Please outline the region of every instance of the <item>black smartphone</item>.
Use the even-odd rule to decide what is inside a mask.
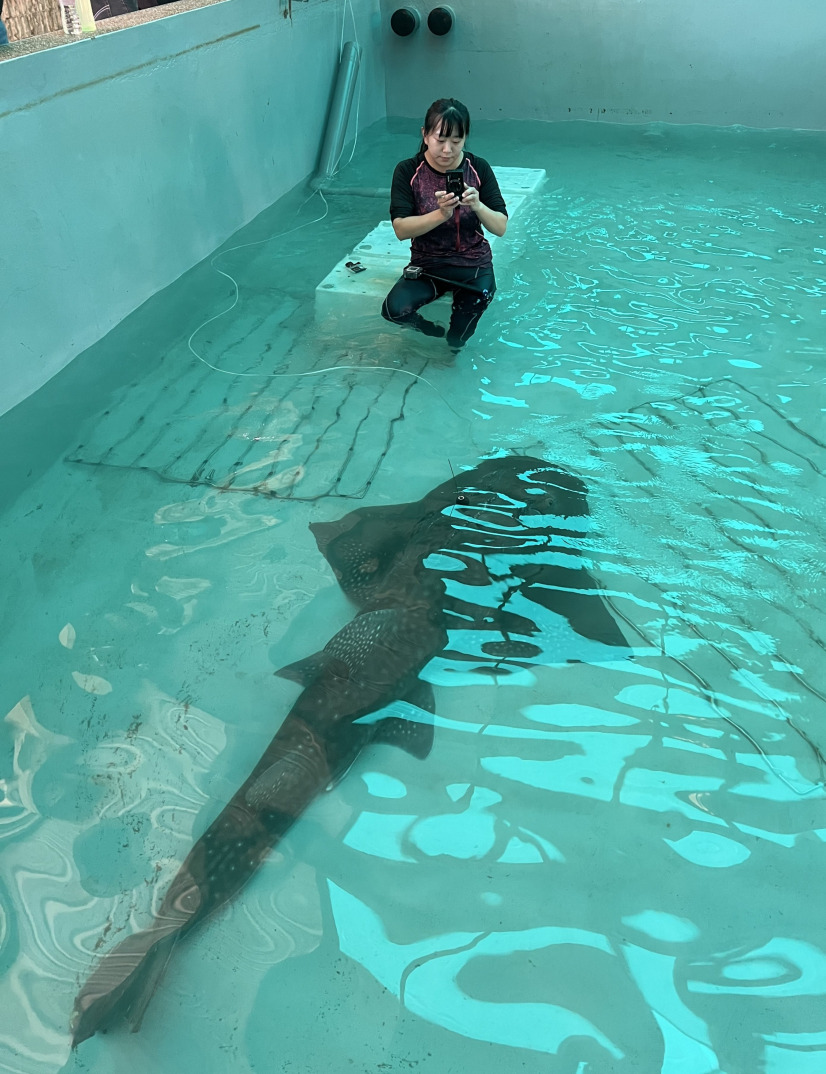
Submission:
[[[464,189],[463,169],[445,171],[445,188],[447,193],[454,194],[461,199]]]

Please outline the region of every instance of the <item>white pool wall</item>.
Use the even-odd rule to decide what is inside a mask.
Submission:
[[[426,29],[427,15],[438,3],[401,0],[381,0],[386,21],[397,7],[414,7],[422,14],[422,27],[408,38],[390,38],[387,49],[387,115],[418,117],[429,102],[439,96],[457,96],[473,107],[474,113],[489,119],[586,120],[620,122],[662,122],[816,129],[826,129],[826,5],[817,0],[571,0],[449,0],[456,17],[453,31],[437,38]]]
[[[335,0],[294,1],[292,19],[283,17],[282,0],[231,0],[5,61],[0,68],[0,414],[16,405],[156,292],[168,285],[315,169],[337,66],[345,6]],[[359,126],[367,126],[386,114],[378,0],[351,0],[358,36],[365,52]],[[345,40],[354,34],[348,6]]]

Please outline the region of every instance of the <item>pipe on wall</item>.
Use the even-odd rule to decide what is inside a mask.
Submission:
[[[327,196],[334,195],[338,196],[380,198],[389,201],[391,194],[391,190],[389,187],[383,188],[361,187],[339,187],[327,184],[323,184],[320,182],[314,182],[315,189],[317,189]]]
[[[321,151],[319,166],[311,184],[317,189],[329,181],[334,175],[340,159],[358,77],[362,50],[358,44],[349,40],[343,48],[334,90],[332,102]]]

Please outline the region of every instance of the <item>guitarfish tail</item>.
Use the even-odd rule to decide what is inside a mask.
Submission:
[[[133,1033],[139,1029],[146,1009],[164,974],[172,951],[182,931],[181,927],[172,929],[153,926],[124,940],[110,952],[105,955],[76,998],[72,1023],[72,1047],[76,1048],[82,1042],[119,1019],[124,1018],[130,1022]]]

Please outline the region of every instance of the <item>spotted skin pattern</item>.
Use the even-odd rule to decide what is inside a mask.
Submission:
[[[433,725],[394,718],[358,722],[397,699],[434,712],[432,688],[418,677],[424,666],[448,646],[449,630],[457,624],[493,633],[483,647],[491,660],[535,658],[540,648],[527,639],[539,633],[535,622],[507,607],[518,593],[540,612],[548,608],[566,617],[575,631],[609,645],[626,645],[589,575],[577,562],[571,538],[588,511],[583,482],[566,471],[533,457],[508,457],[486,461],[441,485],[414,503],[359,509],[334,522],[311,525],[317,544],[358,613],[320,652],[278,672],[305,687],[245,783],[194,845],[171,884],[153,923],[104,955],[77,996],[72,1025],[74,1046],[125,1017],[137,1030],[176,943],[188,931],[235,897],[269,853],[315,798],[344,776],[364,748],[374,742],[390,742],[424,760],[433,744]],[[446,582],[460,569],[465,594],[479,591],[479,599],[451,597]],[[566,566],[548,566],[543,557],[562,542]]]

